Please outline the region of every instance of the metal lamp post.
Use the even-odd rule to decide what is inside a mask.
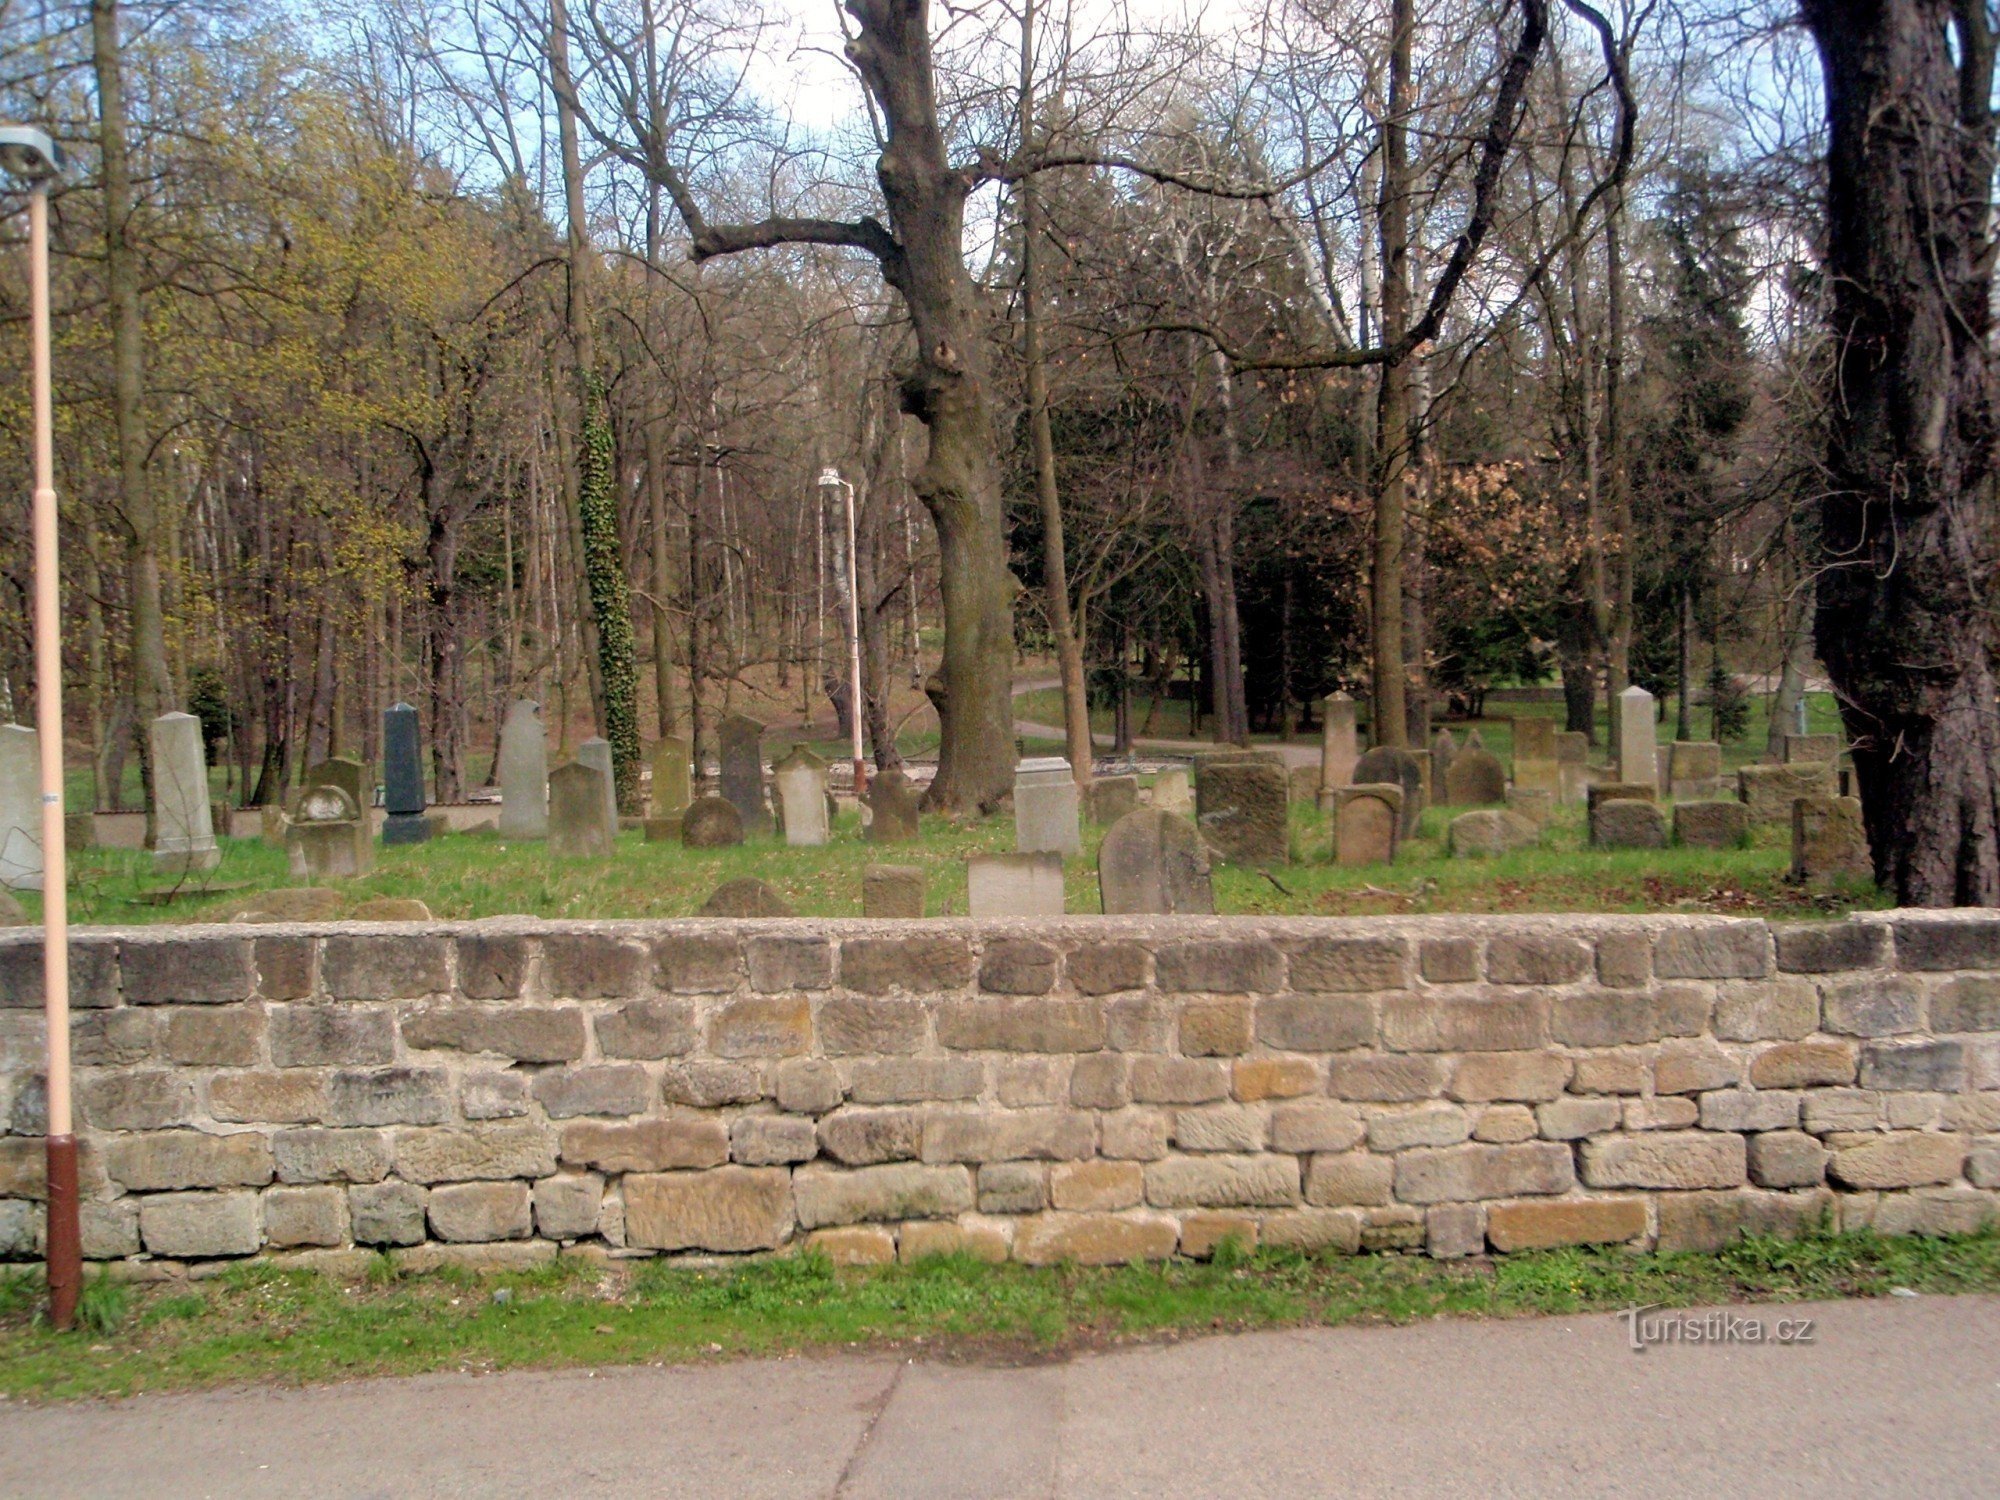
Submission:
[[[72,1129],[65,837],[63,798],[63,736],[57,500],[54,481],[47,189],[63,168],[60,150],[47,132],[28,126],[0,126],[0,170],[29,192],[33,450],[37,721],[43,825],[44,981],[47,1032],[47,1198],[46,1265],[53,1326],[63,1331],[73,1327],[82,1278],[77,1145]]]
[[[852,484],[844,480],[836,468],[830,466],[822,470],[818,483],[822,491],[836,489],[844,490],[846,540],[846,560],[847,628],[850,676],[850,723],[854,782],[857,799],[866,791],[862,729],[862,702],[856,559],[855,493]]]

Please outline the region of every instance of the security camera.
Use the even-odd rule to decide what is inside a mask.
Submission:
[[[25,187],[39,187],[61,174],[64,165],[60,147],[45,131],[33,126],[0,126],[0,169]]]

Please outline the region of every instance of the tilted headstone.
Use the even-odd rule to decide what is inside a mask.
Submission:
[[[1079,796],[1069,761],[1060,756],[1024,759],[1018,763],[1014,783],[1014,811],[1017,851],[1024,853],[1053,852],[1063,856],[1073,856],[1081,851]]]
[[[1593,847],[1609,849],[1625,848],[1660,849],[1666,846],[1667,826],[1663,809],[1655,802],[1633,798],[1613,798],[1597,802],[1589,811],[1590,840]]]
[[[1354,785],[1397,784],[1404,794],[1400,806],[1400,837],[1413,836],[1426,802],[1424,768],[1414,752],[1396,747],[1378,746],[1361,755],[1353,774]]]
[[[1187,768],[1175,766],[1159,772],[1153,784],[1151,805],[1156,809],[1190,817],[1194,809],[1192,790]]]
[[[863,871],[863,917],[917,919],[924,917],[926,880],[923,869],[913,866],[869,865]]]
[[[1107,828],[1138,807],[1139,788],[1136,774],[1098,776],[1092,783],[1086,795],[1091,822]]]
[[[745,840],[741,816],[733,804],[718,795],[708,794],[694,800],[680,819],[680,837],[686,848],[714,848],[740,845]]]
[[[1064,876],[1061,853],[1051,850],[979,855],[967,859],[968,912],[973,918],[1059,916],[1064,913]]]
[[[1454,806],[1486,806],[1504,803],[1506,799],[1506,780],[1505,769],[1498,757],[1481,747],[1468,747],[1460,751],[1451,761],[1446,780],[1444,802]]]
[[[176,711],[156,718],[149,727],[153,765],[156,820],[155,867],[163,872],[176,874],[213,869],[221,859],[213,828],[205,750],[199,718]]]
[[[1585,801],[1589,780],[1588,755],[1589,739],[1582,731],[1559,731],[1555,738],[1558,782],[1557,788],[1558,800],[1565,805],[1575,805]]]
[[[1449,730],[1441,725],[1433,737],[1428,750],[1430,765],[1429,787],[1435,801],[1442,803],[1450,800],[1447,793],[1449,770],[1454,759],[1460,752],[1460,748]]]
[[[1492,857],[1537,846],[1540,830],[1530,820],[1511,810],[1483,809],[1461,814],[1453,819],[1448,828],[1448,849],[1453,858]]]
[[[1108,915],[1149,914],[1213,914],[1214,905],[1208,860],[1200,833],[1191,820],[1153,807],[1129,812],[1106,833],[1097,856],[1102,911]]]
[[[539,703],[519,699],[511,704],[501,732],[498,756],[502,802],[496,831],[502,839],[539,839],[547,837],[549,816],[546,732]]]
[[[1335,692],[1321,701],[1323,723],[1319,791],[1319,804],[1322,809],[1332,809],[1334,792],[1352,782],[1358,751],[1356,724],[1356,706],[1352,697],[1344,692]]]
[[[1284,865],[1290,860],[1288,775],[1282,764],[1262,759],[1225,759],[1205,757],[1200,764],[1196,784],[1196,823],[1203,837],[1228,862],[1248,865]]]
[[[1874,883],[1874,871],[1859,800],[1852,797],[1801,796],[1793,804],[1790,878],[1795,882],[1823,887],[1837,880]]]
[[[616,825],[611,803],[605,794],[606,777],[598,767],[575,761],[556,768],[549,776],[549,816],[548,837],[550,854],[563,858],[606,858],[612,853]]]
[[[615,770],[611,745],[603,737],[591,737],[579,744],[575,757],[578,763],[590,766],[601,773],[605,789],[609,824],[615,834],[618,824]]]
[[[421,754],[418,710],[406,703],[399,703],[384,711],[384,756],[385,818],[381,838],[385,846],[425,842],[430,836],[430,826],[424,815],[427,807]]]
[[[772,832],[772,821],[765,790],[762,754],[762,737],[766,727],[763,722],[744,714],[734,714],[724,719],[719,727],[720,755],[720,794],[738,809],[746,835],[763,835]]]
[[[1727,849],[1739,847],[1745,842],[1750,824],[1748,807],[1740,801],[1718,800],[1695,800],[1676,803],[1673,810],[1674,842],[1685,847],[1712,849]]]
[[[44,876],[42,813],[39,770],[39,741],[36,729],[11,723],[0,727],[0,888],[41,890]]]
[[[1826,762],[1806,762],[1791,764],[1754,764],[1739,767],[1737,774],[1740,800],[1748,807],[1752,824],[1789,825],[1793,802],[1800,797],[1828,795],[1831,765]]]
[[[866,841],[880,843],[910,842],[920,838],[919,796],[901,769],[892,769],[872,777],[863,799],[871,814],[865,833]]]
[[[1634,683],[1618,695],[1614,728],[1615,762],[1620,783],[1658,787],[1657,725],[1654,696]]]
[[[754,877],[743,877],[726,882],[715,890],[701,908],[700,915],[707,917],[740,918],[791,918],[796,912],[764,881]]]
[[[1356,784],[1336,791],[1334,852],[1337,865],[1354,866],[1393,862],[1401,834],[1401,811],[1405,788],[1393,782]]]
[[[1722,791],[1722,761],[1720,745],[1714,742],[1675,741],[1670,745],[1667,784],[1669,795],[1676,800],[1709,800],[1720,796]]]
[[[358,833],[365,825],[364,815],[344,786],[331,782],[308,786],[300,795],[288,835],[292,878],[319,881],[357,878],[368,873],[373,846]]]
[[[691,797],[691,755],[689,741],[682,737],[666,736],[657,741],[652,749],[648,812],[650,819],[675,819],[685,812]]]
[[[795,847],[817,847],[828,843],[830,835],[826,762],[803,746],[797,746],[773,767],[785,843]]]
[[[1526,791],[1546,791],[1553,796],[1560,792],[1560,770],[1557,748],[1557,722],[1552,718],[1534,717],[1513,719],[1513,782],[1516,788]]]

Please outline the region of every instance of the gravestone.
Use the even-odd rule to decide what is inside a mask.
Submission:
[[[95,814],[90,811],[66,812],[64,816],[64,840],[66,850],[77,850],[97,847]]]
[[[1484,809],[1457,815],[1448,827],[1448,846],[1452,858],[1492,857],[1537,846],[1540,831],[1530,820],[1510,810]]]
[[[680,819],[680,837],[686,848],[714,848],[740,845],[745,840],[741,816],[733,804],[718,795],[708,794],[694,800]]]
[[[1450,800],[1447,792],[1449,772],[1454,759],[1459,752],[1459,746],[1449,730],[1441,726],[1433,737],[1428,753],[1430,778],[1428,785],[1435,802],[1444,803]]]
[[[1288,800],[1316,806],[1319,777],[1319,770],[1316,765],[1301,764],[1287,766]]]
[[[766,727],[763,722],[744,714],[735,714],[723,719],[719,729],[720,751],[720,794],[738,809],[746,835],[765,835],[773,830],[764,784],[761,740]]]
[[[1606,800],[1655,800],[1654,788],[1648,785],[1637,785],[1618,782],[1605,782],[1591,785],[1587,791],[1587,808],[1592,810]]]
[[[331,782],[308,786],[300,795],[289,832],[290,868],[293,878],[317,882],[358,878],[369,871],[362,854],[373,852],[369,840],[357,837],[357,830],[364,826],[363,813],[345,787]]]
[[[1336,792],[1334,853],[1337,865],[1356,866],[1392,862],[1399,842],[1404,788],[1396,783],[1363,784],[1342,788]]]
[[[384,752],[385,817],[381,841],[386,845],[422,843],[430,837],[430,826],[425,817],[426,801],[417,709],[406,703],[398,703],[384,711]]]
[[[1064,914],[1064,878],[1061,853],[1051,850],[979,855],[967,859],[968,914],[974,918],[1060,916]]]
[[[501,732],[498,756],[502,802],[496,830],[502,839],[541,839],[548,835],[548,775],[546,738],[540,704],[529,700],[517,700],[511,704]]]
[[[1079,795],[1069,762],[1060,756],[1024,759],[1018,763],[1014,784],[1014,813],[1017,851],[1023,853],[1053,852],[1067,857],[1080,853]]]
[[[1843,748],[1842,736],[1836,734],[1793,734],[1782,737],[1782,764],[1813,762],[1836,763]]]
[[[15,724],[0,726],[0,888],[41,890],[44,876],[42,815],[39,767],[39,741],[36,729]]]
[[[280,804],[266,803],[259,806],[260,841],[267,847],[278,849],[287,848],[289,820]]]
[[[1354,769],[1353,780],[1356,785],[1397,784],[1402,790],[1399,837],[1412,837],[1426,803],[1424,770],[1419,759],[1411,750],[1378,745],[1361,756]]]
[[[373,868],[372,809],[374,798],[374,782],[369,766],[355,756],[334,756],[312,766],[306,771],[299,796],[319,786],[335,786],[346,793],[359,812],[351,830],[358,846],[355,864],[364,871]]]
[[[1506,797],[1506,778],[1504,766],[1497,757],[1481,746],[1462,749],[1451,761],[1444,790],[1444,802],[1454,806],[1486,806],[1505,803]]]
[[[1108,915],[1155,914],[1213,914],[1214,906],[1208,861],[1199,830],[1190,819],[1154,808],[1129,812],[1106,833],[1097,857],[1102,911]]]
[[[1666,846],[1667,826],[1663,810],[1653,801],[1634,798],[1611,798],[1598,801],[1589,811],[1590,840],[1593,847],[1607,849],[1633,848],[1640,849],[1660,849]]]
[[[1193,797],[1189,774],[1186,768],[1175,766],[1159,772],[1153,785],[1151,805],[1159,810],[1183,816],[1192,816],[1194,809]]]
[[[1749,810],[1743,802],[1726,800],[1696,800],[1676,803],[1673,810],[1674,841],[1682,846],[1709,849],[1727,849],[1740,847],[1746,839],[1749,826]]]
[[[737,918],[792,918],[796,912],[764,881],[754,877],[743,877],[726,882],[717,888],[703,905],[699,914],[708,917]]]
[[[803,746],[797,746],[774,766],[774,775],[785,842],[792,847],[818,847],[828,843],[830,835],[826,762]]]
[[[912,866],[868,865],[863,871],[863,916],[871,918],[921,919],[924,915],[926,882],[923,869]]]
[[[1203,758],[1196,782],[1196,823],[1202,835],[1224,860],[1245,865],[1282,865],[1290,862],[1288,774],[1282,764],[1266,759]]]
[[[1657,726],[1654,696],[1634,683],[1618,696],[1614,732],[1615,761],[1619,782],[1658,788]]]
[[[205,751],[199,719],[190,714],[175,712],[156,717],[149,727],[154,777],[156,824],[154,862],[157,870],[175,875],[214,869],[221,858],[213,829]]]
[[[549,810],[548,837],[550,854],[560,858],[607,858],[612,852],[616,822],[610,801],[605,794],[605,775],[598,767],[577,760],[554,769],[548,780]]]
[[[1721,747],[1715,742],[1674,741],[1669,748],[1668,791],[1673,799],[1708,800],[1720,797],[1723,789]]]
[[[1752,824],[1790,824],[1792,803],[1800,797],[1827,795],[1832,769],[1828,762],[1807,762],[1791,764],[1756,764],[1739,767],[1737,774],[1740,800],[1748,807]]]
[[[865,832],[866,841],[878,843],[915,842],[920,836],[919,800],[916,792],[905,774],[899,769],[891,769],[872,778],[862,799],[871,813]]]
[[[1516,788],[1525,791],[1547,791],[1552,797],[1560,793],[1560,769],[1557,746],[1557,721],[1546,717],[1513,719],[1513,783]]]
[[[1573,805],[1584,802],[1589,781],[1588,766],[1588,738],[1582,731],[1558,731],[1555,742],[1558,780],[1557,789],[1558,801],[1565,805]]]
[[[691,781],[689,741],[683,738],[668,736],[657,741],[652,749],[648,812],[649,819],[662,820],[677,819],[689,806]]]
[[[1792,816],[1792,856],[1790,877],[1795,882],[1824,888],[1837,880],[1874,883],[1874,871],[1859,800],[1851,797],[1801,796],[1794,801]]]
[[[1086,793],[1091,821],[1100,826],[1109,827],[1138,807],[1139,786],[1136,774],[1102,776],[1095,779]]]
[[[595,736],[585,740],[578,746],[575,758],[578,763],[590,766],[601,773],[606,793],[607,811],[611,828],[617,830],[619,817],[617,805],[615,770],[611,746],[605,738]]]
[[[1322,809],[1331,810],[1334,799],[1333,794],[1353,781],[1358,752],[1355,701],[1346,692],[1335,692],[1322,700],[1322,747],[1318,801]]]
[[[1526,819],[1539,828],[1546,826],[1554,811],[1554,794],[1546,789],[1526,789],[1516,786],[1509,788],[1506,801],[1509,810]]]
[[[433,914],[424,902],[415,898],[377,897],[358,903],[348,915],[348,920],[376,922],[428,922],[433,920]]]

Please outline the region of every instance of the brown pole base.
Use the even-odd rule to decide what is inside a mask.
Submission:
[[[78,1149],[74,1135],[46,1137],[47,1186],[46,1269],[51,1321],[56,1330],[67,1332],[73,1328],[82,1285],[82,1259],[80,1237]]]

